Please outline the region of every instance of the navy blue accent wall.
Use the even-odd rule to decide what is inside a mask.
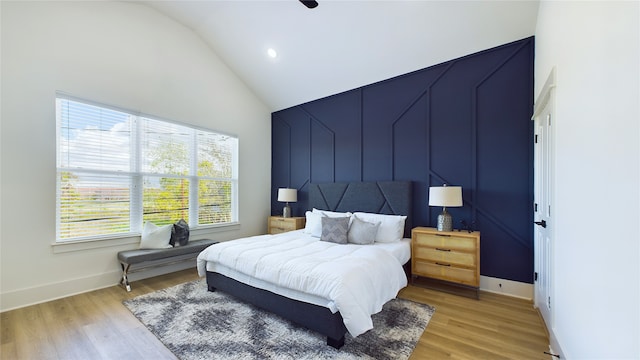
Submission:
[[[476,223],[474,228],[481,231],[481,275],[533,283],[533,125],[530,119],[533,108],[533,79],[534,41],[531,37],[380,82],[272,113],[272,214],[281,214],[283,205],[277,201],[277,189],[281,187],[298,188],[298,202],[292,205],[293,216],[303,216],[308,207],[308,183],[403,180],[413,180],[413,226],[434,226],[440,209],[427,206],[428,187],[446,184],[463,186],[464,207],[448,208],[458,229],[460,220]]]

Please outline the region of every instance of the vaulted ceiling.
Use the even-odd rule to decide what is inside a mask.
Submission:
[[[310,10],[296,0],[220,1],[145,1],[145,3],[190,28],[212,47],[215,53],[274,111],[286,108],[376,82],[499,45],[534,35],[539,1],[357,1],[319,0],[319,6]],[[275,58],[268,56],[267,51],[271,48],[278,52]]]

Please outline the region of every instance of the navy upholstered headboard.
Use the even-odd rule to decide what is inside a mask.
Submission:
[[[383,182],[360,182],[309,184],[309,205],[314,208],[342,212],[364,212],[394,215],[406,215],[405,228],[405,237],[411,237],[412,219],[412,185],[410,181],[385,181]]]

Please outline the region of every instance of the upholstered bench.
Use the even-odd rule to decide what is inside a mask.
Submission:
[[[119,251],[117,255],[122,268],[122,276],[120,283],[129,291],[131,291],[129,276],[132,273],[170,265],[180,263],[187,263],[188,267],[195,267],[194,261],[200,252],[209,246],[218,242],[214,240],[205,239],[203,240],[191,240],[187,245],[164,249],[142,249]]]

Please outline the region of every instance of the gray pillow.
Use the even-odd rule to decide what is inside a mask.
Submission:
[[[320,240],[330,242],[341,244],[347,244],[347,234],[349,227],[349,217],[322,217],[321,220],[322,227],[322,231]]]
[[[355,216],[352,217],[352,222],[348,231],[348,243],[363,245],[373,244],[381,222],[373,223],[362,220]]]

